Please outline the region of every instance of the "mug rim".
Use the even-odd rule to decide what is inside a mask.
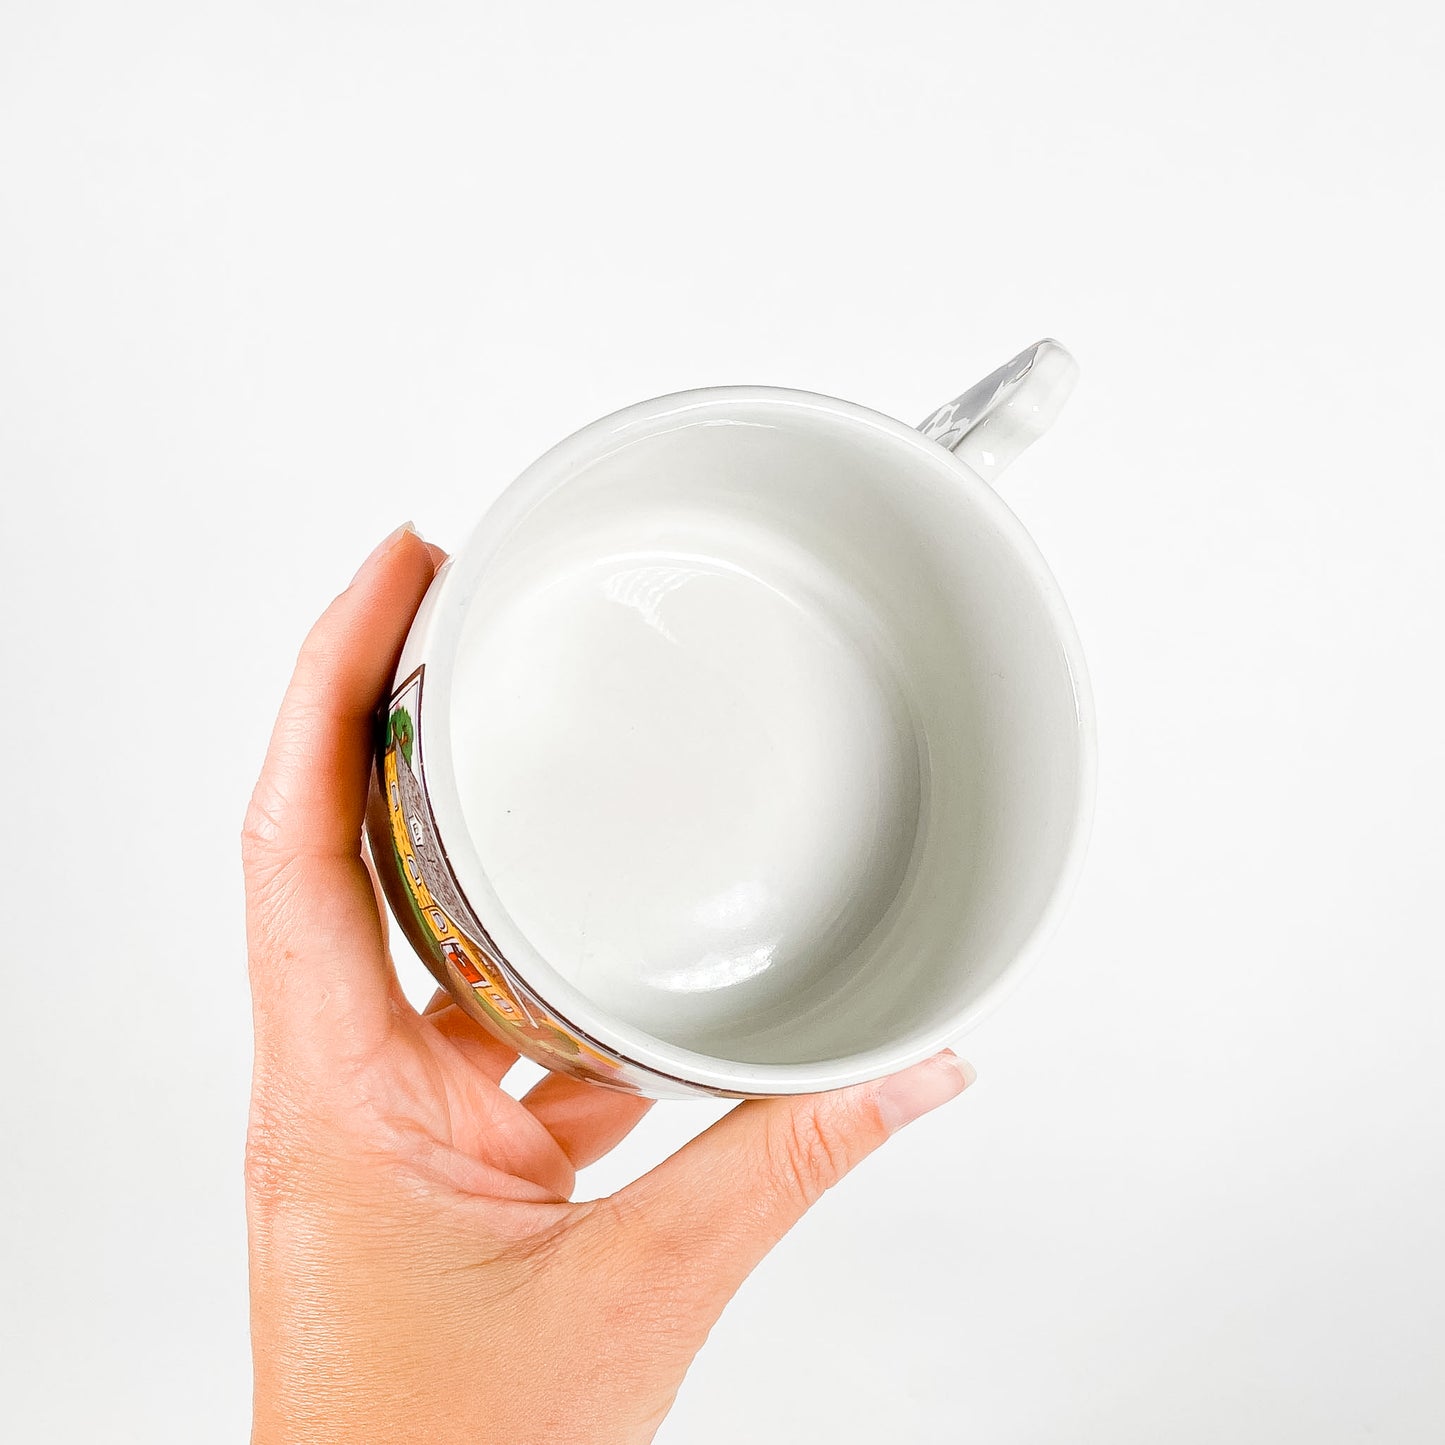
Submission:
[[[1063,595],[1035,541],[993,487],[949,450],[895,418],[843,399],[791,388],[735,385],[692,389],[634,403],[585,425],[546,451],[506,487],[438,575],[419,654],[426,664],[427,705],[420,718],[427,793],[457,882],[509,965],[549,1008],[621,1058],[683,1086],[751,1096],[810,1093],[872,1080],[929,1057],[996,1009],[1029,972],[1059,920],[1081,872],[1092,822],[1096,769],[1095,714],[1081,643]],[[1069,843],[1051,890],[1023,944],[977,999],[899,1042],[816,1062],[759,1064],[728,1060],[669,1043],[599,1009],[536,950],[508,913],[492,886],[465,820],[452,761],[451,684],[457,648],[476,580],[521,518],[578,470],[670,417],[758,406],[879,430],[912,450],[918,462],[963,491],[1008,542],[1012,555],[1041,597],[1053,633],[1062,648],[1072,686],[1077,724],[1074,734],[1078,766]]]

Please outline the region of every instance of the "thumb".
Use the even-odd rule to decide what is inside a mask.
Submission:
[[[697,1304],[709,1326],[749,1273],[822,1194],[903,1126],[958,1095],[975,1077],[970,1065],[947,1051],[890,1077],[828,1093],[756,1100],[743,1103],[664,1162],[608,1201],[614,1218],[620,1216],[629,1248],[638,1250],[642,1277],[664,1278]]]

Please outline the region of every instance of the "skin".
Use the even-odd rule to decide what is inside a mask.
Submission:
[[[242,831],[256,1053],[245,1169],[250,1258],[255,1445],[396,1441],[585,1445],[651,1441],[712,1324],[750,1271],[820,1195],[901,1126],[962,1091],[973,1071],[947,1052],[890,1078],[823,1095],[747,1102],[610,1199],[571,1204],[576,1171],[609,1152],[645,1114],[649,1102],[551,1074],[519,1100],[501,1088],[516,1055],[473,1023],[442,992],[419,1014],[402,995],[388,948],[385,911],[362,846],[372,712],[384,694],[415,609],[444,555],[405,527],[384,540],[316,625],[301,652]]]

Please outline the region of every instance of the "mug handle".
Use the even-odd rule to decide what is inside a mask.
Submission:
[[[1074,385],[1079,367],[1069,352],[1053,339],[1045,339],[1029,347],[954,400],[937,409],[916,429],[941,444],[987,481],[991,481],[1052,424]]]

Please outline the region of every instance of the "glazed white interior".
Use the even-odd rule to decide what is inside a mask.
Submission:
[[[512,515],[472,579],[451,682],[450,743],[461,808],[477,859],[514,935],[608,1021],[676,1048],[747,1065],[798,1065],[897,1048],[978,1003],[1030,937],[1058,884],[1080,819],[1080,717],[1052,584],[1018,525],[987,490],[935,446],[848,414],[763,399],[663,412],[578,461]]]

